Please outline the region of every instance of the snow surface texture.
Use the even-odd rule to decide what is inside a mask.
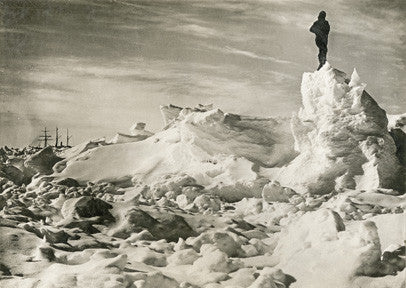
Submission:
[[[404,114],[392,115],[387,115],[388,119],[388,126],[389,130],[396,129],[400,129],[404,132],[406,133],[406,113],[402,113]]]
[[[290,122],[283,119],[257,118],[225,113],[210,106],[201,105],[192,109],[170,105],[161,107],[166,127],[155,134],[146,131],[143,123],[134,124],[129,135],[120,134],[111,141],[100,139],[86,142],[66,150],[45,148],[40,151],[34,148],[22,149],[0,148],[0,288],[104,287],[109,288],[324,288],[405,288],[405,220],[406,194],[400,189],[394,189],[403,165],[405,135],[398,124],[388,129],[386,114],[365,91],[356,73],[347,81],[345,74],[326,65],[319,71],[305,74],[302,82],[303,108]]]
[[[117,133],[108,143],[115,144],[141,141],[153,135],[153,133],[149,131],[145,130],[145,128],[146,124],[142,122],[137,122],[129,129],[131,134],[132,135],[129,135],[121,133]]]

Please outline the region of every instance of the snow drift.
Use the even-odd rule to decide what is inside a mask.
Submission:
[[[275,167],[284,165],[293,159],[296,155],[293,146],[293,138],[289,130],[289,121],[284,119],[264,118],[257,118],[225,113],[220,110],[205,106],[200,106],[194,109],[169,106],[162,106],[161,110],[165,120],[168,124],[164,130],[137,142],[99,146],[94,149],[75,149],[83,152],[76,154],[71,153],[66,160],[66,169],[54,175],[59,179],[66,178],[73,178],[82,183],[89,181],[94,182],[104,181],[129,185],[140,182],[149,184],[166,175],[183,174],[189,175],[197,180],[197,184],[213,189],[220,190],[229,186],[240,186],[239,190],[247,191],[244,196],[252,196],[251,189],[255,188],[257,197],[261,195],[262,188],[269,180],[264,179],[257,173],[259,167]]]

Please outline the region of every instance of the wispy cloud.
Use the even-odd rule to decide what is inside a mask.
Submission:
[[[186,24],[184,25],[179,25],[174,27],[168,28],[168,30],[183,33],[190,34],[195,36],[207,38],[212,37],[220,37],[222,34],[214,29],[202,26],[195,24]]]
[[[272,61],[278,63],[284,64],[288,64],[292,63],[292,62],[285,60],[278,59],[274,57],[268,56],[258,55],[253,52],[241,50],[227,46],[223,49],[224,52],[233,54],[240,55],[251,58],[256,59],[264,60],[268,61]]]
[[[267,73],[271,76],[269,77],[275,79],[276,82],[280,83],[285,81],[289,81],[298,80],[295,77],[290,74],[276,71],[270,71]]]

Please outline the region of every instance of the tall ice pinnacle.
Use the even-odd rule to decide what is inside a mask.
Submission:
[[[335,69],[327,62],[320,70],[313,73],[304,73],[301,88],[303,106],[297,115],[292,118],[291,127],[295,140],[295,148],[300,154],[287,166],[281,169],[277,177],[281,184],[292,187],[302,193],[307,192],[321,194],[344,189],[361,189],[388,188],[401,189],[400,167],[396,154],[396,148],[393,140],[387,130],[388,121],[385,112],[364,89],[366,85],[361,82],[356,69],[349,80],[344,73]]]

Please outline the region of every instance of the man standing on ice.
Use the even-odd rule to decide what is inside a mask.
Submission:
[[[328,21],[325,20],[326,15],[326,11],[321,11],[318,16],[318,20],[314,22],[309,31],[317,35],[315,40],[316,44],[319,49],[318,59],[320,64],[317,70],[318,70],[325,64],[326,60],[327,49],[328,35],[330,30],[330,26],[328,22]]]

